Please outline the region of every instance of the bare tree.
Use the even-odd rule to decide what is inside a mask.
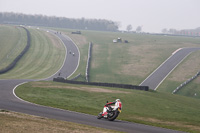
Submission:
[[[127,30],[129,33],[132,29],[132,25],[131,24],[127,25],[126,31]]]
[[[141,32],[142,30],[142,26],[138,26],[136,29],[136,32]]]
[[[169,33],[174,34],[175,34],[177,30],[172,28],[170,30],[169,28]]]
[[[162,33],[167,33],[168,32],[166,28],[164,28],[163,30],[162,28]]]

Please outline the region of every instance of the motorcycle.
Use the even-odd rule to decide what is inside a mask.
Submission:
[[[104,118],[109,120],[110,121],[114,121],[118,116],[121,112],[122,108],[122,104],[120,100],[121,99],[116,99],[116,101],[114,102],[109,102],[109,104],[107,100],[107,102],[103,109],[103,112],[100,112],[98,116],[97,115],[97,119],[99,119]],[[113,107],[112,104],[115,104]]]

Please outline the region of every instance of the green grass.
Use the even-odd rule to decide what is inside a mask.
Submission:
[[[13,26],[8,26],[0,25],[0,58],[0,69],[2,69],[8,66],[21,52],[25,47],[26,46],[27,38],[25,30],[19,27]]]
[[[34,29],[29,29],[29,30],[31,34],[31,45],[29,50],[20,60],[17,64],[15,68],[8,72],[4,74],[1,74],[0,77],[2,79],[20,79],[18,78],[25,79],[37,79],[46,78],[58,71],[58,70],[62,65],[64,60],[65,54],[65,49],[63,45],[59,39],[49,33],[48,33]]]
[[[191,132],[200,132],[200,112],[199,114],[200,107],[200,103],[199,99],[188,98],[183,96],[174,95],[166,93],[160,92],[150,92],[134,90],[129,90],[116,88],[112,88],[76,85],[67,84],[51,82],[30,82],[32,83],[27,83],[20,86],[16,89],[16,94],[21,98],[28,101],[39,104],[69,110],[91,114],[96,115],[101,112],[106,101],[113,101],[117,98],[120,98],[123,104],[122,112],[119,117],[119,119],[127,121],[141,123],[168,128],[184,131]],[[107,92],[103,92],[102,88],[111,91],[111,93]],[[95,92],[91,91],[96,88]],[[121,92],[114,93],[119,90]]]

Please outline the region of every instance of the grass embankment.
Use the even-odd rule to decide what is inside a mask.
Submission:
[[[0,25],[0,65],[0,69],[6,68],[9,64],[11,64],[14,59],[22,52],[25,47],[27,43],[27,36],[25,30],[19,27],[15,26],[8,26]]]
[[[65,49],[63,45],[59,39],[49,33],[34,29],[27,29],[30,31],[31,35],[31,45],[29,50],[20,60],[17,64],[15,68],[8,72],[4,74],[1,74],[0,77],[2,79],[37,79],[46,78],[57,72],[62,65],[65,57]],[[10,38],[5,38],[8,39]]]
[[[90,126],[79,124],[68,122],[61,121],[49,119],[41,117],[29,115],[22,114],[20,113],[10,112],[2,110],[0,110],[0,132],[3,133],[34,133],[38,132],[43,133],[56,133],[54,132],[63,133],[79,133],[77,132],[86,133],[90,132],[101,133],[105,133],[116,132],[118,131],[108,130],[104,129]]]
[[[157,126],[179,130],[183,131],[194,132],[200,132],[200,114],[199,112],[200,108],[200,104],[199,100],[171,94],[159,92],[149,92],[133,90],[129,90],[114,88],[99,87],[89,86],[75,85],[59,83],[51,82],[31,82],[18,87],[16,90],[16,94],[21,98],[28,101],[39,104],[59,108],[96,115],[101,111],[106,101],[112,101],[119,97],[122,100],[123,106],[122,112],[119,117],[119,119],[134,122]]]

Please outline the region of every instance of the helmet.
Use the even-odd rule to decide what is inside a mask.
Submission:
[[[120,99],[116,99],[115,101],[118,102],[116,101],[120,101]]]

